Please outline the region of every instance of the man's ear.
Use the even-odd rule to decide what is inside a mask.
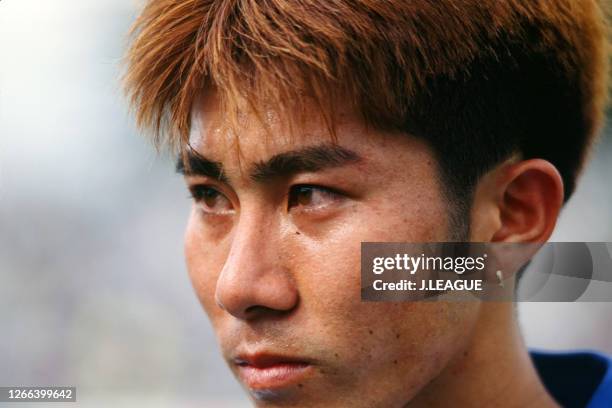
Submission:
[[[532,159],[518,162],[507,161],[483,177],[476,188],[472,210],[472,240],[487,242],[547,242],[554,229],[559,213],[563,204],[563,181],[557,169],[548,161],[541,159]]]

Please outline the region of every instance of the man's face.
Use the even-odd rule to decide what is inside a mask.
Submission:
[[[258,406],[401,406],[415,396],[444,369],[463,346],[476,319],[476,306],[472,302],[454,303],[433,302],[367,303],[360,300],[360,242],[365,241],[425,242],[449,240],[447,205],[440,189],[435,161],[427,146],[413,137],[370,130],[349,114],[340,114],[336,131],[337,145],[331,144],[326,125],[314,115],[290,137],[286,127],[269,114],[269,133],[255,120],[246,121],[236,138],[216,127],[220,116],[216,102],[209,100],[198,109],[190,143],[200,157],[185,178],[195,199],[186,234],[186,257],[191,280],[213,326],[226,361]]]

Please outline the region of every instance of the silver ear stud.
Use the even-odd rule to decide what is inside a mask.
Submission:
[[[501,270],[497,270],[496,273],[496,278],[497,276],[499,286],[504,287],[503,278],[503,274]]]

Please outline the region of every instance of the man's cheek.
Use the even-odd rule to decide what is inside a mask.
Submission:
[[[308,320],[327,320],[326,324],[336,327],[340,326],[343,320],[346,326],[347,316],[354,317],[353,313],[359,308],[361,301],[361,285],[359,244],[353,249],[348,250],[349,245],[343,245],[322,247],[318,252],[305,254],[300,262],[299,273],[294,274],[295,279],[298,286],[302,302],[306,310],[302,311]]]
[[[404,384],[420,388],[426,380],[436,375],[461,345],[463,332],[472,322],[474,314],[467,310],[458,316],[448,310],[448,305],[420,302],[377,303],[362,303],[352,311],[350,327],[344,326],[347,334],[343,347],[347,355],[347,361],[357,362],[361,373],[366,377],[374,373],[380,377],[382,381],[395,381],[394,376],[401,376]]]

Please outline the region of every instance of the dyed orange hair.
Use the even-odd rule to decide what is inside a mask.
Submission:
[[[543,157],[557,166],[563,176],[568,198],[583,160],[602,121],[606,95],[609,52],[606,20],[602,4],[592,0],[149,0],[135,24],[132,43],[127,56],[126,89],[136,113],[138,125],[153,129],[156,141],[178,147],[186,144],[194,102],[210,88],[218,92],[224,112],[232,119],[245,107],[255,110],[270,106],[288,114],[309,97],[325,112],[333,111],[334,101],[342,98],[373,127],[402,131],[428,140],[439,156],[443,173],[453,185],[453,192],[469,191],[481,173],[513,152],[521,152],[524,157]]]

